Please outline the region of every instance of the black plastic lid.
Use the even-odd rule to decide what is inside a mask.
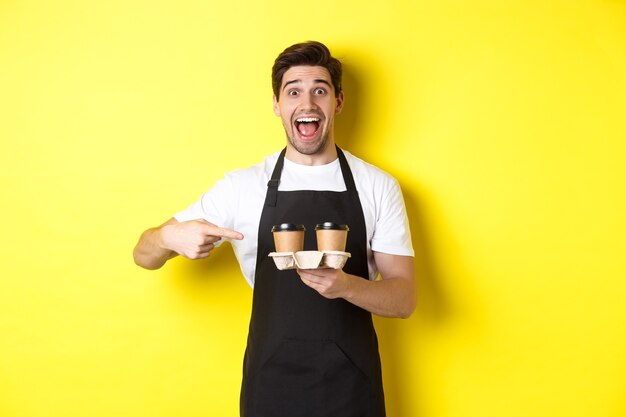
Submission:
[[[349,229],[348,225],[344,224],[340,225],[332,222],[323,222],[325,223],[318,224],[316,225],[315,230],[336,230],[349,231]]]
[[[272,228],[272,232],[297,231],[305,231],[306,229],[304,225],[300,224],[286,223],[281,223],[283,224],[275,225]]]

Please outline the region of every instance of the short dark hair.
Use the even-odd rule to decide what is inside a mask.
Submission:
[[[284,73],[290,68],[294,66],[320,66],[326,68],[330,75],[333,86],[335,90],[335,95],[339,94],[342,90],[342,65],[340,61],[332,56],[328,48],[322,43],[315,41],[306,42],[295,44],[285,49],[276,59],[272,68],[272,84],[273,92],[277,100],[279,99],[281,83]]]

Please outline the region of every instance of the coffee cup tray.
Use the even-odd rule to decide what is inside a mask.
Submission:
[[[335,251],[300,251],[296,252],[271,252],[268,256],[273,258],[273,259],[278,270],[299,269],[309,269],[326,268],[339,269],[344,266],[351,254],[347,252]]]

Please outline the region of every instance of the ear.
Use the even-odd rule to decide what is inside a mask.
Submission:
[[[280,110],[279,106],[278,101],[275,95],[273,95],[273,106],[275,115],[280,117]]]
[[[335,113],[338,114],[342,111],[344,100],[344,95],[343,90],[337,95],[336,100],[336,106]]]

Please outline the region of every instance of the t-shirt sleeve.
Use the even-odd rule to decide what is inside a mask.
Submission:
[[[175,214],[174,218],[180,222],[192,220],[203,219],[209,222],[225,228],[232,229],[234,222],[234,215],[236,212],[236,197],[233,191],[232,180],[228,175],[220,180],[210,189],[201,196],[200,199],[192,204],[186,209]]]
[[[374,234],[371,243],[371,248],[373,251],[395,255],[406,256],[414,256],[408,217],[404,201],[400,187],[396,179],[390,178],[386,183],[380,196],[379,205],[376,215],[376,222]]]

